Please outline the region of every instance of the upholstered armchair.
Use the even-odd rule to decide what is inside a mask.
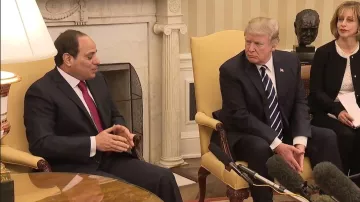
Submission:
[[[1,160],[11,172],[28,172],[32,169],[49,172],[52,170],[49,165],[43,157],[34,156],[29,152],[27,139],[25,134],[25,130],[23,118],[24,104],[24,99],[25,93],[31,84],[41,77],[47,72],[54,67],[53,57],[48,59],[32,62],[5,65],[1,65],[2,70],[10,71],[18,75],[22,78],[21,82],[16,83],[11,86],[8,101],[8,118],[11,126],[10,133],[1,140]]]
[[[245,45],[244,35],[243,31],[231,30],[218,32],[204,37],[191,37],[191,47],[194,81],[197,112],[195,120],[198,125],[200,138],[201,150],[201,166],[198,172],[198,179],[200,194],[199,202],[203,202],[205,197],[206,187],[206,177],[211,173],[227,185],[227,196],[231,202],[238,201],[242,201],[249,197],[249,185],[244,179],[240,177],[217,159],[208,148],[213,130],[216,130],[220,136],[222,149],[229,157],[231,157],[225,131],[221,122],[212,117],[213,112],[221,109],[222,103],[219,82],[219,68],[225,61],[234,56],[244,49]],[[304,171],[301,176],[305,179],[311,178],[311,169],[309,159],[305,158]],[[247,162],[239,161],[235,163],[247,166]]]

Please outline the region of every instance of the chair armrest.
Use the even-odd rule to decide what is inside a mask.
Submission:
[[[32,168],[45,172],[51,172],[51,170],[50,166],[46,160],[40,157],[32,155],[32,154],[18,150],[6,145],[1,145],[1,161],[5,163],[18,165]]]
[[[134,153],[135,153],[139,160],[145,161],[142,155],[142,144],[141,146],[142,141],[140,140],[142,140],[142,136],[137,134],[135,134],[133,138],[134,144],[134,148],[132,149]]]
[[[219,121],[215,119],[208,116],[202,112],[197,112],[195,116],[195,120],[197,124],[204,126],[206,126],[215,130],[219,131],[220,124],[222,128],[222,123]]]
[[[195,116],[195,120],[197,124],[211,128],[214,130],[216,130],[220,136],[220,142],[223,153],[224,151],[230,159],[233,160],[228,143],[226,136],[226,131],[224,130],[222,122],[219,121],[213,118],[212,118],[201,112],[197,112]],[[227,171],[228,170],[231,168],[227,167]]]

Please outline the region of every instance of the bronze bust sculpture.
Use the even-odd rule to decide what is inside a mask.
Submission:
[[[306,9],[299,12],[296,16],[296,18],[294,23],[295,33],[297,35],[298,45],[294,45],[293,51],[297,54],[299,58],[302,63],[307,63],[307,64],[311,62],[315,51],[315,47],[310,45],[316,38],[318,34],[318,31],[320,20],[318,13],[314,10],[310,9]]]

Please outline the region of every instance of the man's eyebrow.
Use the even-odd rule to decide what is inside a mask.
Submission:
[[[85,54],[87,55],[92,55],[96,53],[98,51],[96,50],[94,51],[90,51]]]

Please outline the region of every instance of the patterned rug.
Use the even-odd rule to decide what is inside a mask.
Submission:
[[[289,197],[283,196],[274,196],[274,202],[297,202],[297,201]],[[229,202],[229,200],[225,197],[220,197],[218,198],[213,198],[205,199],[205,202]],[[244,202],[253,202],[252,198],[250,196],[248,199],[244,200]],[[198,202],[198,200],[188,200],[190,201],[185,201],[188,202]]]

